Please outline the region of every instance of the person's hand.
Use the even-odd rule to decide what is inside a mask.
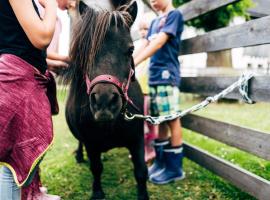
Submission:
[[[69,63],[70,61],[70,57],[69,56],[65,56],[61,55],[60,57],[59,55],[59,60],[64,61],[62,62]]]
[[[48,66],[48,70],[53,72],[57,74],[59,74],[62,70],[66,69],[69,65],[68,62],[67,62],[60,60],[55,60],[47,58],[46,61]]]
[[[71,8],[74,9],[76,8],[76,0],[57,0],[58,4],[58,8],[62,10],[71,9]]]
[[[56,0],[38,0],[41,6],[45,8],[46,8],[48,4],[52,4],[56,6],[58,5]]]
[[[44,8],[46,3],[46,0],[39,0],[39,4]]]

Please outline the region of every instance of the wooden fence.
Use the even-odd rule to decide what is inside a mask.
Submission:
[[[225,50],[238,47],[243,47],[266,44],[270,44],[270,16],[266,16],[255,20],[250,21],[240,25],[218,29],[193,38],[183,40],[180,55],[185,55],[206,52]],[[186,128],[208,137],[262,158],[266,160],[270,160],[270,134],[206,118],[191,114],[182,118],[182,125]],[[263,200],[270,200],[270,181],[264,179],[225,160],[211,154],[195,146],[185,143],[185,153],[186,157],[227,180],[234,185],[258,199]],[[216,94],[237,80],[237,77],[186,77],[182,79],[181,92],[193,93],[207,96]],[[194,0],[182,6],[178,9],[183,13],[185,20],[189,20],[220,7],[236,2],[236,0]],[[254,77],[250,82],[250,97],[257,102],[270,102],[270,76],[263,77]],[[226,97],[232,99],[241,99],[240,93],[236,90]]]

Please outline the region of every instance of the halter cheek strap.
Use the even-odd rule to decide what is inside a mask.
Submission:
[[[129,74],[127,81],[128,82],[120,82],[118,78],[114,76],[106,74],[104,75],[100,75],[96,77],[91,81],[87,75],[86,74],[85,79],[87,87],[87,93],[89,96],[91,92],[95,85],[99,83],[109,83],[115,85],[119,90],[124,100],[132,106],[135,110],[140,111],[140,110],[133,102],[129,97],[128,95],[128,91],[132,76],[133,76],[134,72],[133,68],[132,70],[131,68]]]

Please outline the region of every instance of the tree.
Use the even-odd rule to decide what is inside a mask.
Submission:
[[[252,0],[241,0],[236,2],[220,8],[213,11],[205,14],[199,17],[186,22],[187,25],[189,25],[193,26],[197,28],[200,28],[206,31],[206,32],[227,26],[233,18],[237,16],[241,16],[245,18],[245,19],[249,19],[249,15],[247,14],[246,10],[252,6],[253,6],[253,4]],[[175,7],[179,7],[181,5],[190,1],[192,0],[173,0],[173,3]]]

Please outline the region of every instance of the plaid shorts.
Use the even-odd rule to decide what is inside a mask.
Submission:
[[[159,116],[171,114],[175,113],[180,111],[180,93],[179,88],[175,86],[165,85],[162,85],[158,86],[150,86],[149,91],[150,89],[150,114],[153,116]]]

